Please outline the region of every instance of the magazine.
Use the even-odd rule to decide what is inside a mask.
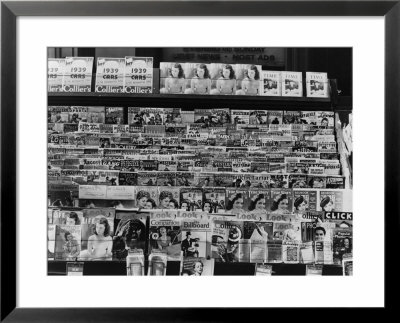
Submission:
[[[328,82],[327,73],[315,72],[306,72],[306,87],[307,97],[312,97],[327,98],[329,95],[329,89]]]
[[[93,63],[94,57],[66,57],[65,62],[65,68],[63,76],[62,87],[64,92],[91,92],[91,86]]]
[[[281,96],[282,94],[282,87],[281,72],[277,71],[273,71],[263,70],[261,74],[262,75],[261,80],[262,78],[262,89],[261,94],[267,96]]]
[[[352,276],[353,274],[353,263],[352,254],[347,254],[349,255],[344,254],[346,255],[343,255],[342,265],[343,271],[343,275],[346,276]]]
[[[89,106],[91,107],[87,107],[87,121],[88,123],[103,124],[105,123],[105,107],[95,106]]]
[[[315,264],[332,264],[333,262],[332,242],[330,241],[315,241],[314,245],[315,247]]]
[[[323,211],[328,212],[335,211],[352,212],[352,190],[333,189],[331,190],[319,190],[318,203],[317,207],[318,211]]]
[[[236,95],[261,95],[262,76],[261,72],[262,68],[261,65],[241,64],[235,64],[236,86],[237,88]]]
[[[240,255],[241,239],[243,239],[243,222],[233,221],[225,221],[215,220],[212,224],[212,237],[211,252],[211,256],[221,262],[240,262]]]
[[[172,220],[154,219],[151,216],[150,220],[149,235],[149,253],[153,253],[153,250],[166,251],[168,261],[180,261],[181,257],[181,242],[182,238],[181,225],[181,221]]]
[[[140,209],[153,209],[157,208],[157,202],[159,195],[158,187],[154,186],[135,186],[135,194],[136,206]]]
[[[181,189],[180,187],[180,209],[188,211],[198,211],[202,210],[203,204],[203,189],[199,188],[195,188],[191,187],[191,188],[182,187]]]
[[[96,81],[95,88],[95,92],[108,93],[124,93],[124,78],[125,62],[125,58],[112,58],[98,57],[97,60]]]
[[[271,212],[273,214],[285,214],[292,213],[293,201],[293,191],[289,189],[278,189],[272,188],[270,191],[270,195],[267,202],[267,211]]]
[[[186,89],[185,68],[185,63],[164,62],[160,62],[160,94],[184,94]]]
[[[190,94],[203,95],[210,94],[211,87],[210,70],[210,64],[200,63],[186,63],[184,67],[184,71],[186,82],[185,94]]]
[[[63,90],[62,85],[63,77],[65,66],[65,59],[63,58],[48,58],[48,77],[47,86],[48,92],[62,92]]]
[[[283,71],[281,72],[282,78],[282,96],[286,96],[299,97],[303,96],[303,89],[302,74],[301,72]]]
[[[273,222],[262,222],[244,221],[244,239],[249,239],[251,244],[250,262],[267,262],[268,258],[268,253],[267,244],[268,240],[272,240],[273,236]]]
[[[335,228],[332,230],[333,240],[333,263],[338,265],[342,265],[342,261],[345,254],[352,254],[353,250],[352,245],[352,234],[353,236],[352,228]]]
[[[317,209],[317,192],[316,190],[306,189],[293,189],[293,212],[300,214],[304,214],[309,211],[316,211]]]
[[[187,257],[182,260],[181,265],[181,276],[213,276],[214,270],[214,259],[207,259],[203,257]]]
[[[300,258],[299,249],[299,241],[292,241],[284,240],[282,244],[282,259],[283,263],[299,263],[299,256]]]
[[[56,228],[55,249],[55,253],[54,258],[56,260],[76,260],[80,253],[81,247],[81,225],[57,225]]]
[[[167,263],[167,252],[164,250],[153,250],[151,254],[149,255],[148,276],[164,276],[166,275]]]
[[[147,250],[146,239],[148,235],[147,213],[131,211],[127,211],[117,210],[115,216],[115,232],[113,238],[112,254],[113,260],[124,260],[128,255],[128,250],[142,250],[147,255]]]
[[[153,93],[153,57],[138,57],[126,56],[125,59],[124,87],[124,93]]]
[[[158,186],[158,188],[159,194],[156,202],[157,202],[159,210],[160,209],[179,209],[180,207],[180,190],[178,187],[174,187]]]
[[[207,220],[196,220],[187,219],[182,221],[182,235],[181,248],[184,258],[189,257],[198,257],[205,258],[209,259],[211,255],[211,221]]]
[[[231,64],[212,63],[210,66],[211,88],[210,95],[236,95],[236,83],[235,64]]]

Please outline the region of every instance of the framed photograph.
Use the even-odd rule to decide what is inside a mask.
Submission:
[[[385,286],[395,266],[389,260],[394,244],[390,238],[398,234],[397,212],[393,205],[398,196],[399,148],[398,138],[400,69],[400,1],[164,1],[1,1],[1,322],[49,321],[53,322],[120,321],[225,320],[246,308],[305,307],[389,307],[392,303]],[[181,146],[191,155],[202,154],[204,159],[182,158]],[[314,296],[322,283],[329,300]],[[178,157],[168,158],[171,148]],[[182,275],[208,276],[194,279]],[[228,316],[219,309],[230,308]],[[340,134],[343,144],[334,142]],[[289,289],[297,297],[287,297]],[[165,277],[126,277],[160,275]]]

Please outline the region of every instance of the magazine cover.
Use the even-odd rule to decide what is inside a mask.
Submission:
[[[138,175],[137,182],[139,186],[156,186],[157,184],[157,172],[139,172]]]
[[[235,64],[231,64],[211,63],[210,66],[210,74],[212,83],[211,86],[211,90],[210,94],[215,95],[236,95],[236,83]]]
[[[191,172],[177,172],[176,175],[176,186],[197,186],[195,180],[195,174]]]
[[[306,72],[306,87],[307,97],[310,97],[325,98],[329,97],[329,90],[327,73],[319,72]]]
[[[274,240],[269,240],[267,243],[267,251],[268,263],[282,263],[282,240],[280,239],[272,239]]]
[[[353,212],[320,212],[323,213],[323,220],[324,222],[335,223],[336,227],[341,228],[351,228],[353,225]]]
[[[293,197],[293,191],[289,189],[278,189],[272,188],[270,191],[270,195],[267,202],[267,211],[271,212],[273,214],[285,214],[292,213]]]
[[[115,232],[113,236],[112,247],[112,254],[113,260],[124,260],[128,255],[128,250],[142,250],[145,255],[147,252],[146,238],[148,234],[147,213],[128,211],[124,211],[118,210],[115,215]]]
[[[291,174],[289,176],[289,188],[306,188],[308,187],[307,182],[307,175],[303,175]]]
[[[248,125],[250,121],[250,111],[248,110],[231,110],[231,122],[236,125]]]
[[[55,123],[68,123],[69,121],[69,107],[67,106],[48,106],[48,122]]]
[[[281,72],[282,78],[282,96],[301,97],[303,96],[303,91],[302,72],[283,71]]]
[[[55,249],[55,253],[54,258],[56,260],[76,260],[80,253],[81,249],[81,225],[57,225],[56,228]]]
[[[231,124],[231,120],[230,109],[228,108],[220,108],[216,109],[212,109],[211,114],[211,127],[220,127],[229,124]]]
[[[261,72],[262,68],[261,65],[241,64],[236,64],[235,67],[236,80],[237,78],[236,84],[237,88],[236,95],[261,95],[262,76]]]
[[[293,189],[293,207],[292,209],[294,213],[300,214],[304,214],[307,212],[312,211],[316,211],[317,209],[317,190],[299,189]]]
[[[320,111],[316,112],[316,120],[317,120],[316,124],[319,126],[328,127],[334,127],[335,125],[335,117],[334,112],[328,111]]]
[[[274,111],[270,110],[269,112],[268,110],[268,123],[269,125],[273,125],[282,124],[283,122],[283,111]]]
[[[139,115],[140,115],[142,119],[141,121],[141,125],[163,125],[164,123],[164,117],[165,117],[163,108],[144,107],[140,107],[142,108],[139,108]]]
[[[176,186],[176,173],[167,171],[168,172],[157,172],[157,176],[156,185],[159,186]]]
[[[94,57],[66,57],[65,62],[65,68],[63,78],[62,87],[64,92],[91,92],[91,84],[93,64]]]
[[[202,209],[204,212],[211,213],[220,213],[225,211],[225,199],[226,195],[225,188],[209,188],[207,187],[203,189],[203,204]]]
[[[249,214],[254,215],[256,219],[261,219],[265,220],[267,215],[267,201],[270,195],[270,191],[265,189],[250,188],[245,196],[244,205],[245,210],[247,210]]]
[[[288,188],[289,180],[289,175],[285,174],[271,174],[270,177],[270,187],[273,188]]]
[[[274,222],[274,226],[273,239],[277,240],[290,241],[296,241],[298,242],[302,240],[301,231],[301,223],[296,221],[292,221],[288,222]]]
[[[82,232],[81,233],[82,238],[81,251],[79,255],[79,260],[112,260],[112,238],[114,231],[114,227],[115,209],[111,208],[107,209],[96,208],[96,209],[83,209],[84,219],[81,228]]]
[[[90,123],[100,123],[100,124],[105,122],[105,107],[93,106],[89,107],[87,107],[87,122]]]
[[[299,255],[300,263],[307,264],[315,263],[314,262],[314,249],[313,242],[311,241],[306,241],[308,242],[303,242],[299,244]]]
[[[185,94],[186,85],[185,68],[185,63],[164,62],[160,62],[160,94]]]
[[[215,220],[212,224],[212,235],[211,256],[219,261],[224,262],[239,262],[241,239],[243,239],[243,222],[233,221],[223,221]]]
[[[106,124],[110,124],[121,125],[125,123],[124,120],[124,108],[122,107],[106,107],[105,110],[105,122]]]
[[[261,76],[262,82],[262,88],[261,95],[268,96],[281,96],[282,94],[282,89],[281,72],[279,71],[270,71],[262,70],[261,72],[262,78]]]
[[[182,124],[183,122],[181,114],[181,109],[179,108],[164,108],[164,123],[167,125],[171,125]]]
[[[205,95],[210,94],[211,88],[210,68],[210,64],[200,63],[185,63],[185,69],[186,85],[185,94],[196,94]]]
[[[48,231],[47,239],[48,251],[48,260],[54,260],[55,254],[55,250],[56,232],[56,225],[54,224],[49,224],[47,225]]]
[[[214,187],[212,186],[219,187],[224,187],[227,185],[223,185],[219,182],[215,182],[215,177],[217,174],[208,173],[202,172],[195,172],[194,175],[194,185],[191,186],[200,187]]]
[[[268,111],[266,110],[250,110],[249,115],[249,124],[254,125],[267,125],[268,123]]]
[[[267,262],[268,258],[267,241],[273,237],[273,222],[262,222],[244,221],[244,239],[249,239],[251,245],[250,258],[250,262]]]
[[[136,186],[135,188],[136,206],[140,209],[153,209],[157,208],[157,201],[159,196],[158,187],[154,186]]]
[[[74,200],[78,198],[79,194],[79,190],[78,185],[74,184],[50,184],[48,188],[48,200],[49,206],[64,207],[70,207],[74,206]]]
[[[130,249],[126,258],[127,268],[127,276],[144,276],[145,274],[145,262],[144,251],[141,249]]]
[[[114,58],[98,57],[97,60],[96,81],[95,86],[95,92],[106,93],[124,93],[124,76],[125,62],[125,58]]]
[[[195,188],[191,187],[192,188],[181,187],[180,190],[180,209],[182,209],[188,211],[198,211],[202,210],[203,204],[203,189],[199,188]]]
[[[301,111],[284,111],[283,116],[283,124],[301,124]]]
[[[181,249],[183,253],[183,258],[190,257],[198,257],[205,258],[209,259],[211,255],[211,221],[207,220],[195,220],[187,219],[182,221],[182,234]]]
[[[352,234],[353,236],[352,228],[335,228],[332,230],[333,240],[333,263],[338,265],[342,265],[342,261],[345,254],[352,254],[353,250],[352,245]]]
[[[284,240],[282,244],[282,259],[283,263],[290,263],[292,264],[299,263],[300,254],[299,253],[299,241],[292,241]]]
[[[126,56],[125,59],[124,89],[124,93],[153,93],[153,57],[138,57]]]
[[[323,211],[328,212],[335,211],[352,212],[352,190],[347,190],[335,189],[333,190],[319,190],[319,193],[317,209],[319,211]]]
[[[226,200],[225,198],[226,211],[229,213],[235,214],[237,216],[244,214],[246,211],[244,208],[244,201],[249,198],[248,197],[248,191],[244,189],[227,188],[226,191]]]
[[[326,188],[326,184],[327,178],[325,175],[307,175],[307,187],[317,189],[324,189]],[[313,169],[310,166],[309,170]],[[324,168],[322,168],[321,171],[324,170]]]
[[[133,186],[137,185],[137,180],[138,174],[135,172],[130,172],[120,171],[119,174],[119,185],[122,186]],[[130,169],[136,169],[135,167],[135,161],[131,160],[123,160],[120,162],[124,162],[124,167],[120,167],[125,170]],[[125,163],[127,162],[133,162],[131,163]],[[131,165],[129,166],[127,168],[127,165]]]
[[[69,119],[69,123],[74,124],[78,124],[81,122],[87,122],[87,117],[88,109],[87,107],[79,106],[70,106],[68,109]],[[67,132],[66,129],[64,129],[64,132]],[[67,131],[70,132],[72,131]]]
[[[133,186],[106,186],[106,199],[115,200],[134,200],[135,198],[135,187]]]
[[[343,271],[343,275],[346,276],[352,276],[353,274],[353,260],[352,255],[345,255],[347,254],[343,255],[342,265]]]
[[[65,66],[65,59],[63,58],[48,58],[48,82],[47,84],[48,92],[63,92],[62,83]]]
[[[173,187],[159,186],[158,189],[159,193],[157,201],[156,200],[159,209],[179,209],[180,207],[180,189],[177,187]]]
[[[184,258],[181,263],[181,276],[213,276],[214,270],[214,259],[209,259],[198,257],[187,257],[189,258]]]
[[[181,221],[172,220],[154,219],[150,216],[149,239],[149,253],[153,253],[153,250],[166,251],[167,255],[168,261],[177,261],[181,260],[181,242],[182,238],[181,227]]]
[[[343,176],[327,176],[326,179],[326,188],[329,189],[344,189],[345,187],[345,177]]]
[[[315,247],[315,253],[314,251],[315,259],[315,264],[333,264],[333,262],[332,241],[315,241],[314,245]]]

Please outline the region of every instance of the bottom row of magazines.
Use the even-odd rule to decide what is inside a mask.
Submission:
[[[172,263],[167,261],[166,253],[160,252],[152,253],[149,257],[149,262],[145,261],[143,250],[138,249],[130,251],[126,260],[126,276],[163,276],[172,274],[167,274],[167,265]],[[183,259],[180,263],[179,275],[184,276],[214,276],[214,264],[219,260],[194,257],[189,257]],[[265,276],[280,275],[279,265],[273,264],[257,263],[255,264],[247,264],[247,275]],[[321,276],[328,271],[324,270],[326,266],[319,264],[308,264],[304,268],[288,271],[283,274],[287,275]],[[353,262],[352,255],[348,254],[343,257],[342,266],[335,268],[335,274],[346,276],[353,276]],[[83,275],[85,262],[67,262],[66,269],[69,276]],[[224,275],[235,275],[236,270],[230,271],[225,271]]]

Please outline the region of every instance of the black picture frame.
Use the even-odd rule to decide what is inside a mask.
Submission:
[[[81,309],[61,308],[17,308],[16,273],[17,268],[16,257],[17,242],[16,221],[17,158],[16,153],[16,59],[17,49],[16,45],[17,27],[16,21],[19,16],[385,16],[385,187],[385,308],[389,309],[394,304],[390,299],[386,282],[392,277],[391,285],[399,279],[393,273],[395,266],[389,264],[388,255],[397,255],[398,251],[393,250],[395,243],[389,243],[390,236],[397,236],[399,227],[398,211],[393,202],[399,198],[399,144],[400,98],[399,94],[400,82],[400,1],[322,1],[261,1],[98,1],[95,6],[93,1],[1,1],[1,188],[1,313],[1,321],[10,322],[79,322],[94,321],[99,322],[158,321],[199,321],[210,319],[217,321],[225,320],[238,314],[241,309],[222,309],[210,312],[203,309],[160,309],[150,308],[146,309],[90,308]]]

